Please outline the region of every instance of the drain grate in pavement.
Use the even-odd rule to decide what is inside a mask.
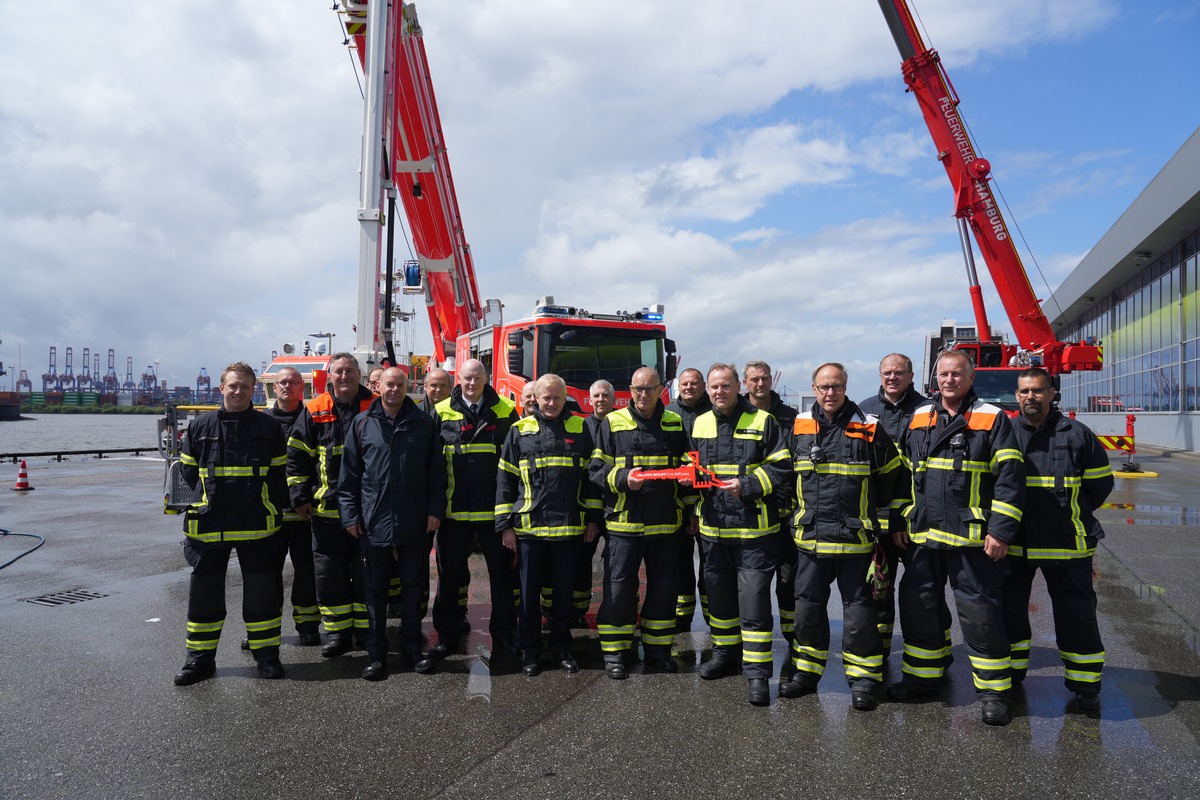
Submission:
[[[93,599],[104,598],[109,594],[80,589],[75,589],[28,598],[21,599],[22,602],[51,607],[73,604]]]

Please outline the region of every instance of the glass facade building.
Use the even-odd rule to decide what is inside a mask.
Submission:
[[[1198,128],[1126,211],[1079,264],[1055,294],[1057,317],[1044,305],[1060,341],[1094,340],[1103,347],[1103,369],[1061,375],[1061,409],[1078,412],[1083,420],[1100,433],[1124,433],[1125,415],[1135,414],[1138,443],[1200,451],[1200,171],[1200,132]]]
[[[1098,372],[1076,373],[1062,377],[1062,409],[1092,412],[1199,412],[1198,391],[1200,384],[1200,259],[1197,254],[1200,237],[1198,230],[1105,298],[1096,301],[1072,324],[1059,329],[1061,341],[1092,339],[1103,344],[1104,368]]]

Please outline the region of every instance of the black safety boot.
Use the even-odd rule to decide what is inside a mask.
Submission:
[[[799,672],[787,681],[780,680],[779,689],[780,696],[785,698],[792,699],[814,693],[818,690],[816,685],[800,679]]]
[[[178,673],[174,677],[174,684],[178,686],[188,686],[211,678],[215,673],[215,662],[207,660],[188,660]]]
[[[770,702],[769,681],[764,678],[751,678],[748,682],[748,701],[751,705],[758,706],[768,706]]]
[[[936,691],[921,688],[911,683],[902,680],[887,687],[886,693],[889,700],[896,702],[917,703],[928,701],[936,696]]]
[[[269,658],[258,662],[256,666],[258,676],[267,679],[281,679],[286,675],[283,666],[278,658]]]
[[[983,723],[992,726],[1005,726],[1009,724],[1011,720],[1011,716],[1006,702],[999,699],[988,699],[981,702],[981,718]]]
[[[326,642],[323,646],[321,652],[322,657],[329,658],[333,658],[343,655],[351,649],[351,641],[349,635],[341,634],[333,634],[328,636]]]
[[[852,690],[851,697],[851,705],[854,710],[863,711],[871,711],[878,707],[878,701],[873,692],[863,689]]]
[[[741,657],[739,652],[727,650],[715,650],[711,659],[700,666],[697,672],[702,679],[711,680],[736,675],[741,670]]]

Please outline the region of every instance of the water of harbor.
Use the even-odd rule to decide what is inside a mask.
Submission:
[[[158,415],[144,414],[115,414],[24,414],[20,420],[0,422],[0,453],[43,452],[97,448],[130,448],[139,447],[156,448]]]

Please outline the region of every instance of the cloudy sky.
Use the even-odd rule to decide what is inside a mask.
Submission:
[[[875,0],[670,1],[618,4],[536,0],[428,0],[417,3],[463,216],[483,296],[503,298],[510,317],[523,314],[542,293],[601,312],[665,302],[668,325],[687,365],[765,358],[794,393],[807,389],[809,370],[826,359],[848,363],[853,397],[873,393],[877,358],[895,348],[917,355],[942,317],[971,318],[948,181],[912,97],[904,92],[897,53]],[[283,344],[319,330],[333,332],[338,350],[353,346],[358,243],[357,206],[361,96],[331,0],[99,2],[76,0],[45,4],[0,0],[0,360],[14,373],[19,357],[39,390],[52,345],[62,373],[69,346],[80,374],[83,348],[116,355],[121,378],[130,355],[137,375],[153,362],[169,385],[193,385],[198,371],[242,358],[257,366]],[[1200,123],[1191,87],[1200,68],[1200,0],[920,0],[913,4],[957,89],[979,152],[990,160],[1036,292],[1047,298]],[[417,352],[431,349],[423,315],[413,333]],[[992,323],[1005,323],[998,300],[991,297]]]

